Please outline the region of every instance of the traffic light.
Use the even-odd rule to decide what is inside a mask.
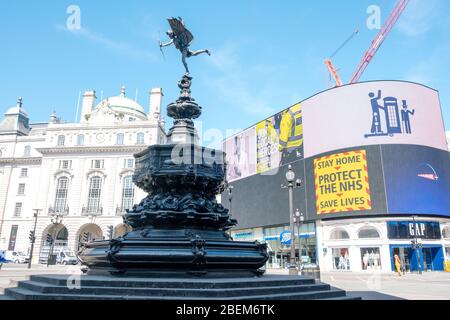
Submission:
[[[108,229],[107,234],[109,239],[112,239],[113,238],[114,228],[113,226],[108,226]]]
[[[30,231],[29,238],[30,242],[33,243],[35,242],[35,233],[34,231]]]
[[[47,234],[46,241],[48,245],[52,245],[53,243],[53,239],[51,234]]]
[[[83,233],[82,242],[87,243],[89,240],[89,233],[87,232],[85,232]]]

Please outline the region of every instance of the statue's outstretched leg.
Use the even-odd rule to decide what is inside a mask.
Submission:
[[[206,50],[191,51],[189,54],[189,56],[198,56],[198,55],[206,53],[206,55],[207,53],[210,57],[211,55],[210,51],[206,49]]]

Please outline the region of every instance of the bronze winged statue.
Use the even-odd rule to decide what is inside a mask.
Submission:
[[[169,46],[173,44],[182,54],[182,61],[185,67],[187,74],[190,74],[186,59],[195,56],[206,53],[206,54],[211,55],[210,51],[205,49],[205,50],[192,51],[188,48],[194,39],[192,33],[187,29],[183,20],[180,16],[179,18],[169,18],[168,21],[170,25],[171,30],[166,33],[170,39],[170,41],[166,43],[160,43],[160,48]]]

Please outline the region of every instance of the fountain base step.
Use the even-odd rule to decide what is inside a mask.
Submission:
[[[340,300],[352,299],[346,296],[346,292],[306,277],[271,276],[247,278],[209,279],[189,279],[153,278],[144,279],[140,278],[128,278],[124,279],[110,276],[81,276],[79,287],[74,288],[67,285],[72,279],[63,275],[52,275],[44,276],[31,276],[30,280],[21,282],[17,288],[6,289],[5,293],[7,298],[21,300],[177,300],[303,300],[325,299]]]

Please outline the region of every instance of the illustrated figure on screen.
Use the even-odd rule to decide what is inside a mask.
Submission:
[[[383,105],[379,105],[379,101],[382,97],[382,91],[378,89],[378,94],[376,97],[374,92],[369,93],[370,100],[372,112],[372,122],[371,133],[365,135],[365,138],[373,137],[388,136],[392,137],[396,134],[401,134],[402,130],[398,101],[397,97],[387,97],[383,98]],[[383,111],[385,128],[383,128],[381,119],[382,119],[381,111]],[[407,117],[409,120],[409,115]]]
[[[282,118],[280,123],[279,144],[279,151],[281,154],[281,165],[293,162],[297,160],[302,157],[303,135],[303,128],[302,109],[301,104],[297,104],[286,111],[282,113]]]
[[[382,133],[381,123],[380,110],[385,110],[384,106],[381,106],[378,102],[381,98],[382,93],[380,89],[377,96],[375,96],[375,93],[371,92],[369,95],[370,99],[371,97],[371,102],[373,118],[372,126],[371,131],[372,134],[378,134]]]
[[[178,18],[169,18],[168,21],[170,25],[171,30],[166,33],[170,39],[170,41],[166,43],[160,43],[160,48],[169,46],[173,44],[182,54],[182,61],[187,73],[190,74],[186,59],[195,56],[202,54],[206,54],[211,55],[209,50],[204,50],[192,51],[189,49],[190,45],[194,39],[192,34],[185,26],[184,20],[180,17]]]
[[[404,127],[404,133],[409,134],[413,133],[412,132],[411,130],[410,115],[413,116],[414,116],[415,112],[415,109],[411,110],[413,111],[408,110],[407,100],[403,100],[403,109],[401,112],[401,116]]]
[[[248,154],[246,151],[244,140],[241,136],[236,136],[234,139],[233,151],[231,155],[229,171],[229,178],[230,180],[239,178],[245,176],[249,174]]]

